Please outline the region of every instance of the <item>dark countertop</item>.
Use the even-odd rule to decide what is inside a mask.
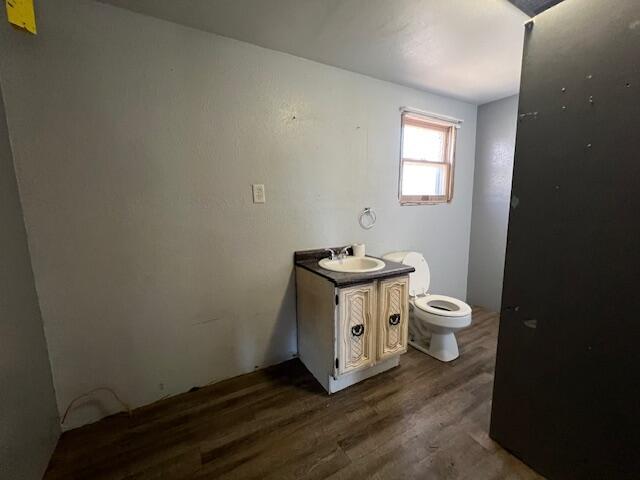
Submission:
[[[385,262],[385,267],[378,271],[358,273],[335,272],[320,267],[317,262],[323,258],[331,256],[325,249],[315,249],[317,250],[298,251],[294,253],[294,261],[295,265],[321,276],[330,281],[338,287],[342,287],[369,282],[380,279],[406,275],[415,271],[413,267],[383,259],[379,259]],[[342,247],[337,247],[333,250],[339,252]],[[379,258],[368,255],[366,257]]]

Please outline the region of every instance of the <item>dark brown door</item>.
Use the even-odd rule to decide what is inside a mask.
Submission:
[[[554,479],[640,479],[640,0],[567,0],[537,17],[526,29],[516,150],[491,427],[492,437],[545,476]]]

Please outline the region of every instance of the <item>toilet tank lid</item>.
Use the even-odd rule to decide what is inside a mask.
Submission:
[[[407,251],[390,252],[382,257],[385,259],[413,267],[416,271],[409,274],[409,295],[414,296],[427,293],[429,288],[430,280],[430,273],[428,265],[422,253]]]

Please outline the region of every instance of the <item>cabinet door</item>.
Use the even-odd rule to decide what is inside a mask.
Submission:
[[[379,301],[379,305],[377,345],[378,349],[378,359],[382,360],[391,356],[406,352],[407,348],[408,326],[408,277],[402,277],[381,281],[379,283],[378,293]]]
[[[374,348],[375,343],[376,285],[372,283],[339,290],[339,304],[337,349],[338,361],[337,370],[339,375],[372,365],[375,360],[375,353]]]

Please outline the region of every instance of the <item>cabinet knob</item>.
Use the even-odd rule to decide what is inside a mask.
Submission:
[[[398,325],[400,322],[400,318],[401,320],[400,314],[394,314],[389,317],[389,324],[393,326]]]
[[[362,324],[357,324],[359,325],[354,325],[351,329],[351,331],[352,335],[357,337],[361,336],[364,332],[364,325]]]

